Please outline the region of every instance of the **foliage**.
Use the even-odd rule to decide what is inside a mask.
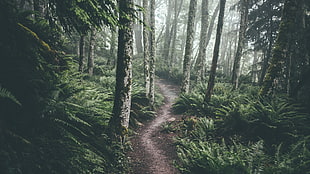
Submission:
[[[102,27],[104,24],[113,27],[117,26],[117,13],[116,2],[113,0],[106,0],[102,1],[96,0],[86,0],[82,1],[78,0],[50,0],[49,4],[50,3],[52,18],[58,18],[58,19],[64,28],[67,32],[77,31],[77,32],[85,34],[86,32],[90,30],[91,26],[95,26],[98,28]]]
[[[237,143],[233,141],[233,145],[226,145],[225,140],[221,143],[210,142],[206,142],[200,141],[196,142],[184,140],[180,140],[178,147],[178,154],[182,167],[179,169],[184,173],[211,173],[224,174],[229,173],[236,174],[255,173],[261,170],[262,165],[265,160],[261,157],[264,155],[263,148],[263,142],[261,141],[247,146]]]
[[[290,173],[295,174],[302,173],[309,170],[310,163],[309,162],[309,132],[310,116],[303,107],[285,96],[269,97],[258,96],[258,87],[253,88],[247,85],[241,86],[239,90],[231,92],[229,87],[222,85],[218,85],[215,89],[211,104],[203,107],[202,98],[203,93],[196,92],[204,88],[199,87],[191,94],[180,96],[173,108],[178,112],[189,115],[194,115],[183,121],[184,125],[179,127],[181,133],[176,143],[178,152],[179,160],[176,166],[184,173]]]
[[[75,72],[76,64],[71,56],[66,56],[60,51],[54,50],[61,48],[63,40],[62,33],[53,34],[58,31],[48,27],[44,20],[40,21],[33,20],[22,15],[18,16],[10,5],[5,1],[1,1],[0,19],[4,26],[1,30],[1,38],[0,91],[0,173],[126,173],[126,159],[124,155],[124,146],[110,141],[105,130],[111,115],[114,84],[113,77],[113,71],[103,69],[100,75],[90,78]]]

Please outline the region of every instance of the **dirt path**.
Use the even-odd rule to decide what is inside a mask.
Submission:
[[[131,140],[133,149],[134,150],[127,155],[131,158],[132,164],[133,174],[179,174],[178,170],[173,166],[173,162],[176,158],[176,155],[174,147],[172,143],[171,135],[160,132],[161,126],[164,122],[176,120],[176,116],[171,113],[171,107],[174,100],[177,96],[178,91],[175,86],[171,85],[166,80],[159,79],[156,83],[165,98],[165,104],[159,108],[157,112],[157,117],[149,123],[148,123],[139,130],[138,131],[136,136]]]

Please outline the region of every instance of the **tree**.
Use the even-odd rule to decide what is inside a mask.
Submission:
[[[240,21],[239,36],[238,45],[234,61],[233,69],[232,74],[232,79],[233,89],[237,89],[238,87],[240,71],[240,63],[243,52],[244,42],[245,44],[247,26],[248,16],[248,0],[241,0],[241,16]]]
[[[182,7],[184,0],[180,0],[180,1],[175,1],[175,2],[174,16],[173,25],[171,29],[171,35],[170,35],[172,43],[170,49],[171,47],[171,51],[169,60],[168,64],[169,72],[169,79],[171,75],[175,59],[176,46],[177,34],[178,21],[179,17]],[[179,4],[177,3],[179,2]]]
[[[156,48],[155,31],[155,0],[151,0],[150,3],[150,25],[151,29],[150,36],[150,73],[150,89],[149,96],[151,107],[154,107],[155,101],[155,61],[156,51],[155,53]]]
[[[137,52],[138,54],[142,54],[143,53],[142,36],[142,27],[139,21],[137,20],[134,24],[134,34],[135,38],[134,40],[136,47]],[[142,1],[140,0],[136,0],[135,4],[136,3],[139,6],[141,6]],[[137,16],[138,18],[142,18],[141,16],[141,12],[138,12]]]
[[[93,75],[94,63],[95,45],[95,29],[93,28],[91,29],[90,38],[89,44],[88,55],[88,72],[89,76],[92,76]]]
[[[252,6],[251,10],[248,17],[249,22],[248,25],[247,36],[250,41],[254,42],[254,50],[262,50],[264,56],[261,65],[260,75],[259,80],[259,84],[261,84],[264,78],[270,61],[270,57],[272,56],[272,48],[276,37],[280,22],[283,6],[284,0],[267,0],[262,2],[260,5],[256,3],[250,2],[250,7]]]
[[[168,63],[168,58],[170,50],[171,38],[172,34],[170,30],[171,26],[171,19],[172,13],[171,15],[172,9],[172,5],[173,1],[172,0],[168,0],[167,13],[165,27],[164,42],[162,54],[162,58],[163,60],[167,60]],[[175,0],[175,4],[176,2],[178,0]]]
[[[305,4],[304,1],[290,0],[286,0],[285,2],[279,30],[278,36],[276,40],[275,45],[272,51],[272,56],[271,61],[264,79],[260,93],[262,95],[267,95],[273,93],[277,89],[288,94],[292,97],[294,97],[298,90],[298,85],[299,87],[302,80],[300,77],[305,65],[309,65],[306,55],[299,54],[302,52],[306,52],[306,43],[302,35],[305,30],[305,25],[303,19],[305,16],[305,12],[303,9]]]
[[[113,115],[110,121],[109,125],[111,132],[112,137],[117,138],[117,137],[122,138],[126,137],[127,131],[129,125],[129,121],[131,104],[132,72],[132,67],[133,45],[133,0],[120,0],[119,3],[120,16],[119,17],[119,22],[121,25],[120,29],[119,27],[118,44],[117,65],[116,72],[116,82],[114,103],[113,110]],[[120,141],[124,141],[121,138]]]
[[[144,54],[144,77],[145,87],[146,97],[149,97],[150,93],[150,80],[149,55],[150,57],[149,52],[150,51],[149,44],[149,33],[148,29],[149,21],[149,15],[148,10],[149,12],[149,7],[148,0],[143,0],[143,9],[144,7],[143,20],[144,24],[143,29],[143,36]]]
[[[209,18],[208,11],[208,0],[202,0],[201,9],[202,12],[201,17],[201,27],[200,36],[199,51],[197,60],[198,68],[197,66],[198,71],[197,76],[197,82],[199,82],[204,79],[205,65],[207,43],[207,35],[209,23],[208,18]]]
[[[83,33],[80,37],[79,46],[79,69],[78,67],[79,72],[83,72],[84,71],[84,67],[85,51],[85,36]]]
[[[197,4],[197,0],[191,0],[190,2],[188,15],[187,30],[186,42],[184,59],[183,60],[183,76],[181,88],[181,92],[183,93],[187,93],[189,92],[190,82],[190,72],[192,55],[192,51],[194,35],[195,34],[194,29],[195,20]]]
[[[225,8],[226,0],[221,0],[220,3],[220,8],[217,27],[216,39],[213,54],[212,64],[211,67],[210,74],[208,82],[208,85],[205,96],[205,102],[208,103],[211,99],[215,83],[215,79],[217,66],[217,60],[218,62],[220,44],[222,32],[224,17]]]

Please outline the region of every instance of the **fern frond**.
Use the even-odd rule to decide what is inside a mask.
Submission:
[[[4,88],[3,89],[0,85],[0,98],[5,98],[9,99],[15,103],[21,106],[22,105],[11,92]]]

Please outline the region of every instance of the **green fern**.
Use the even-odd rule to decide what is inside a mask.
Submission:
[[[21,106],[21,104],[11,92],[4,88],[3,89],[0,85],[0,98],[4,98],[8,99],[12,101],[16,104]]]

